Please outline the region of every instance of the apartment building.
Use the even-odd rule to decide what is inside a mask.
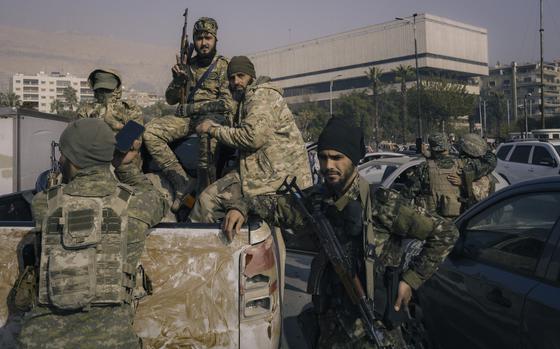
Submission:
[[[43,71],[35,75],[27,75],[19,73],[13,75],[10,81],[10,91],[20,96],[20,101],[28,105],[41,112],[52,113],[51,106],[52,102],[56,100],[64,101],[63,93],[66,88],[70,87],[75,88],[78,102],[85,101],[93,99],[93,92],[90,88],[86,78],[78,77],[72,75],[68,73],[52,72],[48,74]]]

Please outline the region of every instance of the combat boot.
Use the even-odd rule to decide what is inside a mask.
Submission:
[[[175,213],[184,205],[184,200],[187,195],[191,193],[195,185],[194,181],[189,179],[183,168],[178,163],[169,167],[163,171],[164,175],[171,183],[175,192],[175,197],[173,203],[171,207],[171,211]]]

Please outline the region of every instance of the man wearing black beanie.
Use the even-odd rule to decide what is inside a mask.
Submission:
[[[361,130],[343,119],[332,118],[319,136],[318,153],[321,173],[325,180],[323,184],[303,192],[303,199],[297,199],[295,195],[278,195],[275,199],[255,197],[228,203],[229,209],[223,224],[224,233],[231,239],[236,234],[249,213],[256,214],[271,224],[307,235],[311,232],[325,236],[326,220],[335,232],[335,237],[348,262],[347,267],[333,256],[322,240],[318,255],[312,262],[307,291],[312,295],[313,308],[304,311],[298,317],[311,348],[370,348],[387,347],[402,348],[408,346],[402,335],[400,325],[405,318],[402,308],[407,306],[412,296],[412,290],[416,289],[432,275],[451,250],[458,236],[457,230],[453,223],[440,217],[430,215],[418,207],[409,206],[410,201],[402,200],[398,192],[389,189],[379,188],[370,200],[370,186],[358,173],[357,164],[364,154],[364,144]],[[410,238],[426,241],[425,246],[405,271],[399,269],[403,255],[401,251],[405,240]],[[365,303],[374,313],[375,319],[367,330],[362,313],[349,295],[353,292],[365,294]],[[312,208],[315,221],[324,223],[314,227],[296,200],[303,200],[308,210]],[[341,273],[354,280],[350,290],[346,288],[349,283],[342,284]],[[384,285],[398,285],[393,288]],[[334,269],[333,264],[340,266]]]

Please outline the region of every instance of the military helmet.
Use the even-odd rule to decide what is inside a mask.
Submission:
[[[448,140],[445,134],[441,133],[435,133],[431,135],[430,135],[428,139],[428,142],[430,146],[430,150],[433,152],[441,152],[448,151],[449,149],[449,145]]]
[[[205,32],[209,33],[216,37],[217,35],[218,25],[215,19],[207,17],[201,17],[196,21],[194,25],[193,32],[195,34]]]
[[[459,141],[459,151],[473,157],[480,157],[484,155],[488,151],[488,147],[484,139],[478,135],[470,133],[463,136]]]
[[[111,90],[116,90],[120,88],[122,83],[120,78],[119,73],[114,70],[110,69],[94,69],[88,77],[89,86],[94,90],[99,88],[103,88]]]

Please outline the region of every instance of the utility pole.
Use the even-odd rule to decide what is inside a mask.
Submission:
[[[506,102],[507,114],[507,121],[508,129],[509,131],[510,123],[510,101],[508,98]]]
[[[417,153],[420,153],[422,142],[423,132],[421,110],[421,87],[419,74],[418,53],[418,49],[416,33],[416,18],[418,14],[415,13],[412,15],[413,19],[412,23],[413,27],[414,50],[415,60],[415,73],[416,77],[417,105],[417,113],[418,117],[417,122],[417,136],[416,141],[417,149]],[[394,19],[406,22],[406,23],[410,24],[411,22],[401,17],[397,17]]]
[[[543,2],[544,1],[540,0],[540,30],[539,28],[540,36],[540,81],[541,79],[540,88],[540,100],[541,122],[541,128],[545,130],[544,101],[544,72],[543,49],[543,31],[544,33],[543,24]]]
[[[518,117],[518,111],[517,80],[517,63],[513,61],[511,65],[512,69],[512,80],[511,84],[512,88],[512,101],[513,117],[514,121],[517,121]]]
[[[484,118],[484,137],[487,137],[487,113],[486,104],[486,100],[483,100],[483,104]]]
[[[480,136],[483,137],[483,127],[482,112],[481,99],[479,96],[479,114],[480,132]]]

